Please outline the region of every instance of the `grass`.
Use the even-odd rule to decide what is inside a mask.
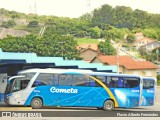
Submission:
[[[97,39],[87,38],[75,38],[76,41],[77,39],[78,45],[91,43],[94,44],[98,44],[98,40]]]

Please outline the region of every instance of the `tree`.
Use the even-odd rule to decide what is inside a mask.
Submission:
[[[104,31],[104,35],[107,39],[118,40],[124,40],[124,36],[126,33],[125,34],[126,31],[122,29],[114,28],[113,29],[107,30]]]
[[[29,28],[33,28],[31,27],[35,28],[33,27],[38,27],[38,23],[39,25],[38,21],[30,21],[28,25]]]
[[[7,20],[9,21],[3,21],[1,27],[8,28],[14,27],[16,25],[15,21],[11,20]]]
[[[16,18],[20,18],[20,15],[16,14],[14,14],[10,17],[14,20]]]
[[[5,38],[0,41],[0,49],[1,47],[4,51],[13,52],[33,52],[38,54],[36,55],[45,56],[52,56],[59,57],[61,56],[66,57],[69,59],[73,59],[73,58],[77,59],[81,59],[79,57],[79,53],[77,49],[76,48],[77,44],[76,40],[73,39],[73,36],[70,35],[64,36],[52,34],[48,35],[44,35],[43,37],[38,37],[35,35],[28,35],[25,37],[15,37],[9,36]]]
[[[105,42],[101,42],[98,44],[98,48],[100,52],[106,55],[115,55],[116,54],[116,50],[114,48],[111,44],[109,39],[106,39]]]
[[[151,29],[144,29],[143,32],[144,35],[150,38],[157,39],[159,39],[159,37],[156,31],[157,30]]]
[[[113,15],[114,17],[114,12],[112,6],[105,4],[107,5],[103,5],[100,9],[95,9],[93,12],[92,25],[94,26],[98,26],[100,22],[101,23],[110,24],[112,23]]]
[[[99,38],[101,35],[101,31],[97,26],[92,28],[91,27],[90,34],[91,32],[91,37],[94,38]]]
[[[131,43],[135,41],[135,35],[130,33],[131,34],[128,34],[126,38],[127,42],[127,43]]]

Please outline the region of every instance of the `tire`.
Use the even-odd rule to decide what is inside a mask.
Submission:
[[[38,109],[42,107],[43,105],[42,100],[39,98],[33,98],[31,102],[31,107],[34,109]]]
[[[106,111],[110,111],[114,109],[114,102],[111,100],[107,100],[104,102],[103,109]]]

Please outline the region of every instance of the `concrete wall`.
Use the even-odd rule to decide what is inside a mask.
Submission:
[[[7,79],[2,79],[6,76],[8,75],[4,73],[3,73],[1,74],[0,75],[0,93],[4,93],[6,88],[7,83]]]

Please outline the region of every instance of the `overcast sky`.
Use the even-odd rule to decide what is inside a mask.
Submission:
[[[0,8],[4,8],[10,10],[14,10],[20,12],[29,13],[34,12],[37,10],[37,13],[40,15],[53,15],[58,16],[69,17],[73,18],[74,17],[78,17],[86,13],[87,12],[91,11],[96,8],[98,8],[102,5],[104,4],[108,4],[114,7],[117,5],[122,5],[130,7],[134,10],[134,9],[138,9],[150,12],[151,13],[159,13],[160,15],[160,0],[4,0],[0,0]],[[90,1],[90,5],[89,6],[89,1]],[[35,9],[36,7],[36,10]]]

